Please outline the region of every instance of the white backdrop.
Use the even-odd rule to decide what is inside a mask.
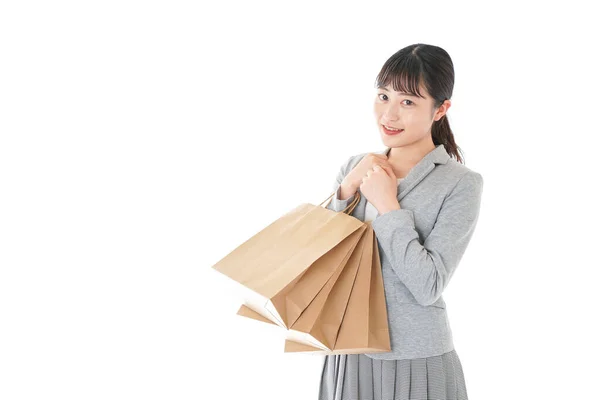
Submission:
[[[94,2],[2,2],[0,9],[0,399],[317,399],[322,356],[283,353],[282,343],[259,324],[237,318],[227,283],[210,267],[257,231],[303,201],[317,204],[330,194],[339,165],[352,154],[383,149],[372,110],[375,77],[385,60],[400,48],[418,42],[439,45],[448,51],[455,65],[456,81],[448,118],[469,167],[482,174],[485,181],[480,218],[475,235],[444,297],[471,399],[600,399],[598,384],[598,256],[594,253],[598,236],[598,77],[597,22],[581,0],[553,6],[545,2],[462,3],[456,2],[238,2],[122,1]]]

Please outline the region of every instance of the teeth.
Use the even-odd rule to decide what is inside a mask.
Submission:
[[[392,131],[399,131],[400,129],[391,128],[387,126],[384,125],[385,128]]]

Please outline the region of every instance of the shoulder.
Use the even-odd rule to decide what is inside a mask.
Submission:
[[[433,175],[440,179],[433,179],[442,187],[446,186],[449,189],[460,190],[467,189],[475,189],[480,192],[483,187],[483,177],[479,172],[459,162],[453,158],[449,158],[447,162],[443,164],[437,164]],[[345,176],[367,155],[372,153],[377,154],[384,154],[386,149],[369,152],[363,152],[349,156],[342,164],[342,170]]]
[[[439,174],[444,176],[445,181],[450,184],[449,193],[470,193],[480,195],[483,189],[483,178],[481,173],[459,162],[453,158],[451,158],[444,164],[439,164],[436,169]]]

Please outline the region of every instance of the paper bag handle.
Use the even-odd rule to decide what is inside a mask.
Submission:
[[[343,210],[340,212],[344,213],[348,210],[347,214],[350,215],[360,200],[361,195],[359,190],[357,190],[355,194],[355,199]],[[327,201],[327,203],[324,207],[326,208],[329,205],[331,198],[337,194],[337,190],[331,194],[323,201],[319,204],[323,206],[323,203]]]

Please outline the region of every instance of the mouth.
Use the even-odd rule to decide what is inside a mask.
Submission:
[[[381,124],[381,126],[385,134],[388,135],[392,136],[393,135],[397,135],[404,131],[404,129],[395,128],[391,127],[386,127],[385,125]],[[393,129],[390,129],[391,128]]]

